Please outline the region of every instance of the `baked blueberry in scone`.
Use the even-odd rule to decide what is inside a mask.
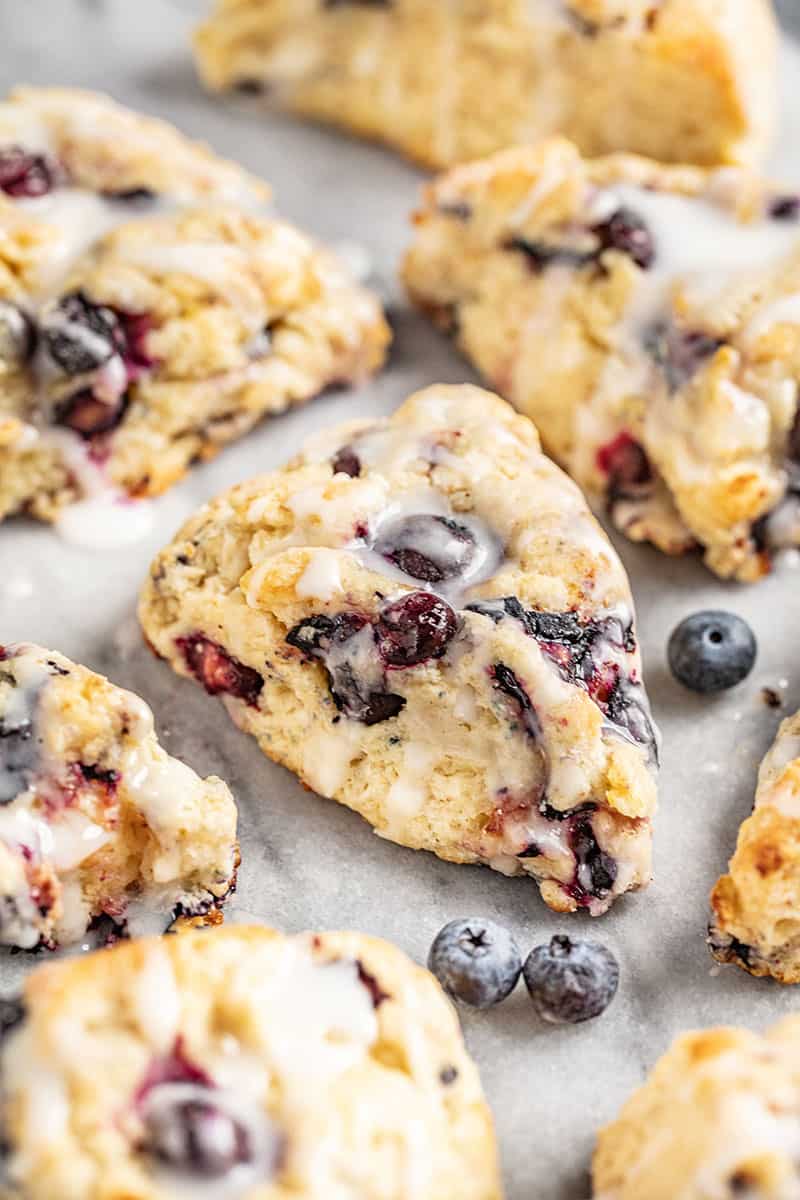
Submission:
[[[435,980],[388,943],[355,932],[283,936],[264,927],[232,927],[126,943],[80,959],[47,965],[28,976],[20,1001],[8,1005],[0,1049],[1,1102],[5,1149],[4,1195],[11,1200],[45,1200],[67,1196],[83,1200],[173,1200],[186,1195],[232,1200],[500,1200],[501,1189],[492,1121],[476,1071],[463,1046],[457,1017]]]
[[[774,16],[768,0],[517,0],[435,3],[428,0],[216,0],[215,10],[196,36],[200,73],[209,88],[262,95],[303,114],[334,123],[385,142],[430,165],[444,166],[558,132],[567,134],[588,154],[627,149],[672,161],[715,163],[751,160],[764,151],[774,125],[776,44]]]
[[[161,123],[122,109],[104,97],[81,91],[25,88],[0,107],[0,518],[22,510],[50,521],[73,501],[113,494],[122,499],[157,494],[183,475],[193,460],[212,456],[223,444],[247,432],[263,416],[305,401],[333,384],[362,378],[381,364],[388,335],[378,301],[353,283],[342,265],[298,231],[266,214],[266,186]]]
[[[800,199],[745,171],[669,167],[627,155],[585,161],[571,143],[557,138],[454,170],[428,188],[403,271],[412,300],[452,333],[460,347],[495,387],[538,424],[545,447],[594,499],[605,503],[617,527],[634,540],[647,540],[671,555],[700,547],[710,568],[722,576],[754,581],[767,571],[775,551],[800,544]]]
[[[708,942],[713,956],[723,962],[733,962],[755,976],[771,976],[783,983],[800,983],[800,712],[782,722],[773,745],[761,764],[753,810],[740,827],[736,849],[726,874],[717,881],[711,896],[713,913]]]
[[[174,918],[212,917],[234,886],[238,861],[235,803],[226,785],[219,778],[202,779],[184,763],[168,755],[156,740],[151,710],[140,698],[53,651],[23,643],[0,647],[0,944],[29,949],[77,942],[93,925],[112,937],[152,926],[166,928]]]
[[[800,1017],[790,1016],[761,1036],[740,1028],[715,1028],[681,1035],[656,1064],[646,1082],[628,1099],[617,1119],[600,1131],[593,1163],[593,1200],[742,1200],[793,1200],[800,1192],[797,1146],[800,1138]]]
[[[411,396],[390,419],[351,424],[318,434],[286,469],[241,484],[198,511],[154,562],[139,605],[145,635],[157,653],[222,699],[235,723],[256,737],[265,754],[296,772],[307,786],[358,811],[386,838],[458,862],[487,864],[506,874],[531,874],[554,910],[603,913],[621,893],[649,882],[651,825],[656,799],[657,740],[644,690],[629,587],[623,568],[576,487],[541,452],[535,426],[498,398],[471,386],[435,387]]]

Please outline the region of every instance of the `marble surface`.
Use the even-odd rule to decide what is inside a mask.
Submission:
[[[768,684],[784,696],[784,715],[800,705],[798,567],[789,563],[759,587],[745,588],[716,583],[696,560],[667,561],[651,550],[616,541],[634,584],[651,697],[665,737],[660,811],[656,828],[655,883],[599,921],[558,917],[541,905],[533,885],[475,868],[455,867],[379,840],[358,817],[307,792],[226,721],[215,701],[178,679],[143,650],[133,618],[135,593],[153,553],[189,511],[225,486],[283,461],[306,433],[351,416],[389,412],[413,389],[434,381],[462,381],[473,377],[448,344],[403,306],[393,275],[422,175],[396,157],[334,133],[210,100],[197,87],[188,51],[188,34],[203,3],[183,0],[0,0],[0,82],[64,83],[100,88],[135,107],[165,116],[271,180],[282,213],[330,241],[355,240],[373,257],[374,281],[397,312],[397,341],[390,367],[380,379],[356,393],[336,395],[267,424],[159,501],[157,529],[148,542],[100,556],[63,545],[49,529],[18,521],[0,528],[0,640],[30,639],[59,649],[139,691],[153,706],[165,745],[200,770],[226,777],[240,802],[243,862],[234,918],[269,921],[290,930],[312,927],[355,927],[391,938],[421,962],[439,925],[456,915],[485,914],[509,923],[525,950],[559,931],[594,935],[612,946],[623,966],[619,998],[597,1022],[562,1031],[537,1024],[523,990],[489,1014],[463,1014],[463,1024],[496,1116],[509,1200],[586,1200],[587,1168],[596,1126],[609,1119],[677,1031],[723,1021],[763,1026],[799,1005],[795,992],[730,969],[713,972],[704,944],[707,893],[732,849],[739,823],[750,810],[757,766],[782,714],[766,709],[759,692]],[[665,641],[678,618],[707,605],[731,608],[751,621],[761,644],[756,671],[743,686],[717,700],[693,698],[672,682],[665,665]],[[783,65],[784,133],[775,165],[787,179],[800,183],[800,55],[786,46]],[[22,956],[0,960],[0,984],[7,992],[30,963]],[[797,0],[786,0],[785,9],[796,14]]]

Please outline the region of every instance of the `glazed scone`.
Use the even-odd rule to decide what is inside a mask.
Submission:
[[[475,1067],[464,1050],[456,1014],[432,976],[386,942],[353,932],[286,937],[261,927],[230,927],[128,943],[85,958],[43,967],[28,977],[20,1002],[5,1006],[0,1057],[6,1157],[6,1200],[174,1200],[179,1196],[237,1200],[500,1200],[501,1191],[492,1123]]]
[[[769,0],[491,0],[432,3],[428,0],[217,0],[211,17],[197,33],[196,47],[201,76],[211,89],[261,92],[300,113],[337,124],[389,144],[427,164],[441,167],[558,132],[573,138],[587,154],[627,149],[672,161],[710,163],[749,161],[763,153],[774,125],[776,42],[775,22]]]
[[[234,886],[238,859],[235,804],[227,787],[219,778],[202,779],[184,763],[168,755],[156,740],[151,710],[140,698],[57,653],[29,644],[0,646],[0,944],[28,949],[68,944],[79,940],[93,923],[114,936],[139,929],[166,928],[174,919],[200,917],[219,907]]]
[[[713,913],[708,941],[713,955],[722,962],[732,962],[756,976],[771,976],[783,983],[800,983],[800,779],[800,711],[781,723],[778,735],[760,767],[754,809],[740,827],[736,850],[726,875],[720,877],[711,895]]]
[[[0,107],[0,518],[22,510],[47,520],[63,519],[66,533],[77,536],[104,501],[158,494],[183,475],[193,460],[212,456],[223,444],[247,432],[264,416],[305,401],[332,385],[361,379],[381,364],[389,334],[378,301],[351,280],[344,266],[298,231],[265,213],[266,187],[165,125],[122,109],[101,96],[60,89],[21,89]],[[118,526],[132,506],[115,504],[107,519]]]
[[[741,169],[670,167],[626,155],[585,161],[571,143],[555,138],[537,146],[512,150],[446,174],[428,188],[403,273],[412,299],[448,330],[490,383],[538,424],[545,448],[568,470],[594,501],[605,502],[618,529],[674,555],[700,546],[709,567],[721,576],[753,581],[767,571],[774,550],[800,543],[800,421],[797,416],[800,363],[800,199]]]
[[[498,398],[471,386],[430,388],[408,399],[390,420],[355,423],[319,434],[286,469],[239,485],[199,511],[153,563],[139,611],[148,642],[181,674],[193,676],[223,700],[236,724],[254,735],[267,755],[296,772],[309,787],[358,811],[386,838],[458,862],[487,864],[507,874],[530,873],[551,908],[602,913],[621,893],[648,883],[657,746],[642,681],[631,596],[623,568],[576,487],[541,452],[535,427]]]
[[[601,1130],[593,1164],[593,1200],[733,1200],[740,1197],[756,1200],[797,1200],[800,1195],[800,1017],[791,1016],[761,1036],[742,1029],[718,1028],[681,1035],[656,1065],[647,1081],[628,1099],[617,1120]]]

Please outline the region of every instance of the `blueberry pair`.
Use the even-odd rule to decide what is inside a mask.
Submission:
[[[534,947],[523,964],[517,944],[508,930],[494,921],[475,918],[451,921],[439,931],[430,949],[428,967],[450,995],[475,1008],[486,1009],[505,999],[513,990],[521,973],[539,1018],[554,1023],[576,1023],[596,1017],[605,1010],[615,995],[619,979],[619,966],[613,953],[602,944],[589,941],[573,941],[565,935],[555,935],[548,944]]]

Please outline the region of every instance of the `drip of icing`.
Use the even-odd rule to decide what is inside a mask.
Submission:
[[[111,484],[102,471],[92,460],[85,444],[80,437],[68,430],[51,428],[40,434],[41,445],[57,450],[76,482],[83,498],[61,509],[56,518],[55,527],[64,540],[74,545],[93,550],[112,550],[136,543],[147,537],[154,527],[155,517],[152,504],[145,500],[133,500],[125,493]]]

